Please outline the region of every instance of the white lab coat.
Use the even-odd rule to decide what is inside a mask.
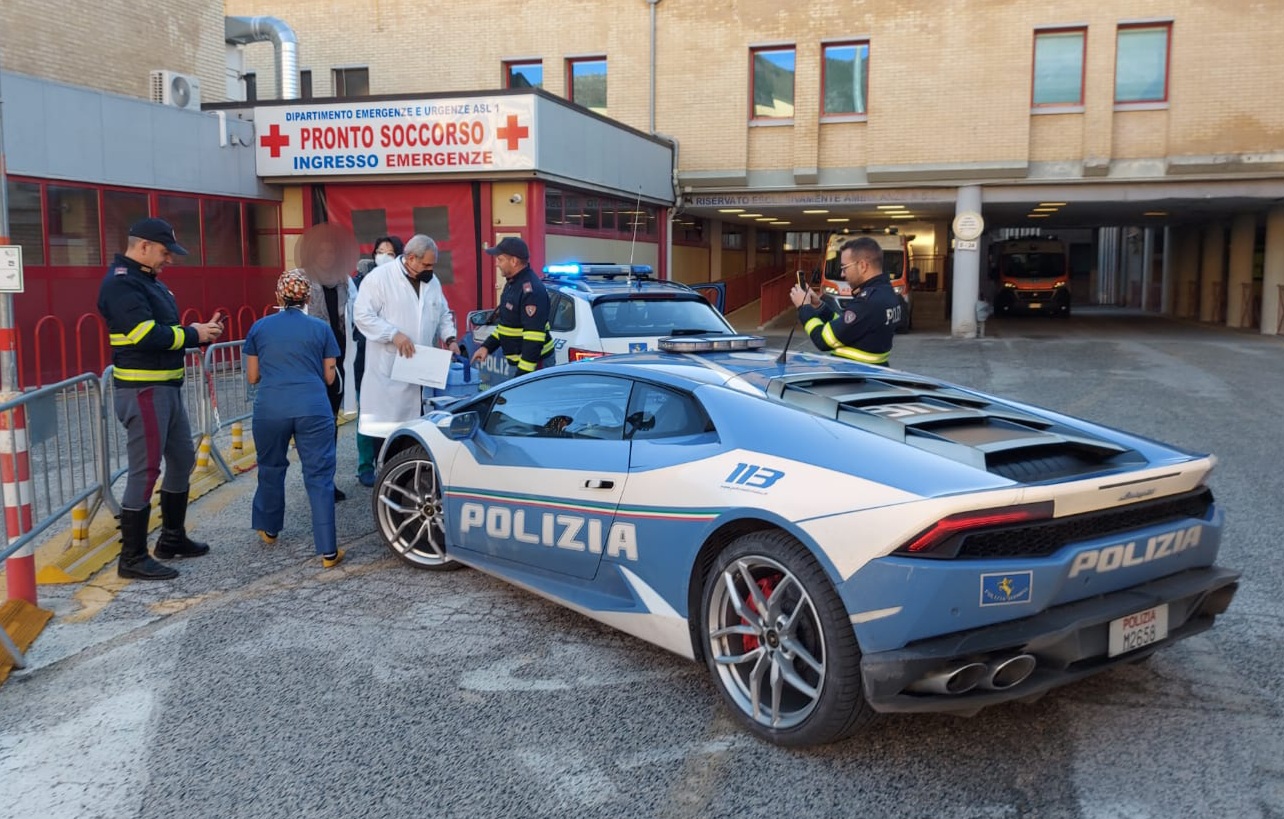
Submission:
[[[417,418],[422,414],[421,386],[392,380],[390,374],[398,351],[392,341],[397,332],[403,332],[418,345],[431,346],[436,341],[446,342],[456,337],[455,319],[448,306],[440,281],[435,277],[426,284],[420,284],[417,296],[400,257],[371,270],[360,285],[353,311],[354,324],[366,337],[366,359],[361,391],[358,431],[371,437],[385,438],[401,423]]]

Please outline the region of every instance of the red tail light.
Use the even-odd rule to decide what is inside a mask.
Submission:
[[[1001,528],[1052,518],[1053,502],[1047,501],[1039,503],[966,512],[947,516],[920,533],[898,549],[895,554],[940,558],[952,558],[957,554],[963,535],[971,532]]]
[[[570,362],[606,356],[606,353],[599,351],[588,350],[572,347],[568,349],[568,361]]]

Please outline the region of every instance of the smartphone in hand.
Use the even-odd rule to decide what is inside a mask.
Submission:
[[[806,278],[806,272],[799,270],[796,274],[797,283],[799,287],[805,290],[809,288]]]

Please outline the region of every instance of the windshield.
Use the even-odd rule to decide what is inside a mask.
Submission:
[[[1001,257],[1001,275],[1012,278],[1057,278],[1065,275],[1066,265],[1064,254],[1057,252],[1029,252],[1005,254]]]
[[[691,335],[703,332],[718,333],[732,333],[731,328],[711,304],[702,298],[666,299],[645,299],[634,298],[628,299],[600,299],[593,303],[592,310],[601,338],[652,336],[664,336],[676,334]]]

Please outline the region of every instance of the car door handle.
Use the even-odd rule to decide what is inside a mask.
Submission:
[[[585,480],[585,488],[596,489],[610,489],[614,487],[614,482],[610,480],[593,479]]]

